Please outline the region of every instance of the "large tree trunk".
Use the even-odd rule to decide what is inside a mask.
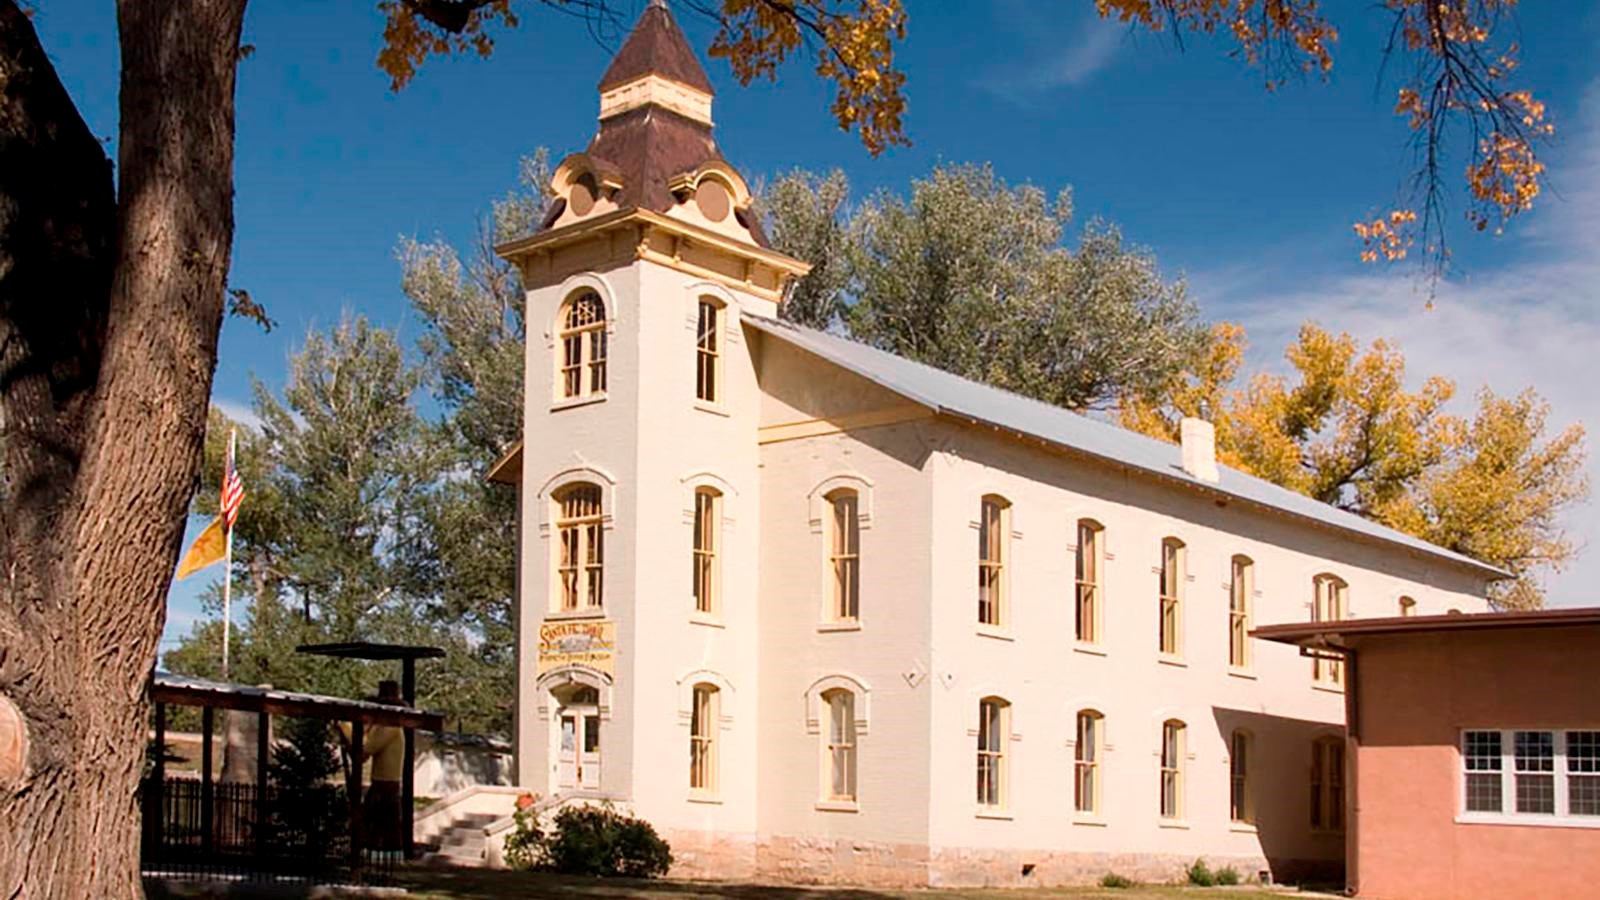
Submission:
[[[12,0],[0,0],[0,433],[5,477],[0,505],[0,746],[7,702],[19,712],[26,747],[19,772],[7,772],[0,752],[0,897],[129,897],[139,895],[137,790],[146,741],[147,684],[164,618],[164,605],[199,461],[231,247],[234,83],[244,0],[121,0],[118,5],[122,58],[118,196],[113,214],[107,162],[56,78],[26,18]]]

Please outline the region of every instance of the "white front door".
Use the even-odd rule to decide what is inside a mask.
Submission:
[[[600,718],[595,708],[567,707],[561,710],[558,716],[557,790],[598,789],[600,785]]]

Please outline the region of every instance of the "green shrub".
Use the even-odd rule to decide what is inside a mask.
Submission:
[[[648,822],[621,814],[607,806],[573,806],[562,809],[555,817],[553,832],[542,841],[543,864],[556,871],[569,874],[616,875],[635,877],[651,877],[665,874],[672,863],[670,847]]]
[[[1215,878],[1216,884],[1226,886],[1237,885],[1241,883],[1241,877],[1239,871],[1232,866],[1226,866],[1215,872]]]
[[[516,870],[527,870],[537,868],[543,864],[545,836],[538,825],[531,795],[525,805],[519,796],[518,808],[514,815],[515,828],[504,841],[504,860],[509,867]]]
[[[1214,886],[1217,882],[1216,876],[1201,857],[1195,861],[1187,870],[1188,882],[1193,885],[1207,887]]]
[[[1133,888],[1137,883],[1133,879],[1114,873],[1107,873],[1100,881],[1100,886],[1104,888],[1113,889]]]

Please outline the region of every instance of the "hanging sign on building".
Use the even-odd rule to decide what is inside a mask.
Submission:
[[[540,625],[537,672],[540,676],[554,669],[570,666],[579,666],[609,675],[614,674],[615,623],[611,620],[548,621]]]

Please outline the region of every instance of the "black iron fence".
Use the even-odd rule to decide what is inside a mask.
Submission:
[[[207,783],[191,779],[168,779],[161,782],[147,780],[142,787],[144,823],[141,862],[146,877],[335,884],[339,883],[390,884],[401,853],[353,847],[349,826],[350,806],[344,788],[333,785],[291,790],[230,782]]]

